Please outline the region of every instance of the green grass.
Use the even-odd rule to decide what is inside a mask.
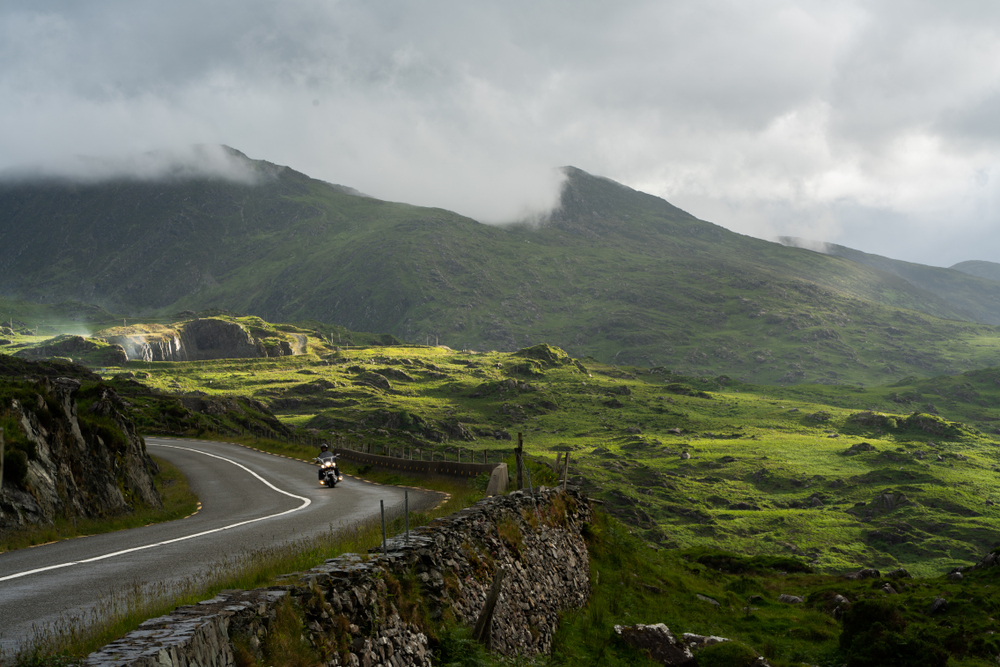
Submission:
[[[889,581],[899,594],[889,596],[899,610],[903,637],[910,642],[925,641],[925,653],[915,659],[891,664],[923,665],[933,649],[951,653],[951,665],[989,665],[1000,650],[1000,640],[992,640],[993,611],[1000,603],[996,569],[973,572],[957,585],[942,578],[849,581],[824,574],[784,571],[788,563],[762,561],[706,549],[692,550],[653,549],[624,525],[600,512],[588,532],[593,595],[587,608],[563,616],[550,663],[561,665],[653,665],[616,637],[613,626],[664,623],[678,636],[686,632],[730,638],[765,656],[776,667],[804,665],[883,664],[861,662],[876,646],[860,647],[853,656],[841,650],[840,639],[844,624],[835,620],[833,595],[843,595],[856,607],[864,601],[882,601],[888,598],[879,588]],[[925,610],[937,595],[953,601],[946,613],[927,617]],[[781,593],[805,597],[805,603],[792,605],[777,601]],[[699,655],[699,664],[738,664],[733,662],[709,662],[710,652]],[[718,607],[702,598],[718,601]]]

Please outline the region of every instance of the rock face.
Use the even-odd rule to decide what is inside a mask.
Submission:
[[[471,507],[411,532],[408,542],[400,535],[388,541],[388,554],[375,553],[368,559],[350,553],[311,570],[286,577],[287,585],[282,586],[304,615],[304,634],[325,658],[325,665],[431,665],[437,661],[419,624],[420,610],[425,608],[432,619],[449,613],[461,624],[475,624],[498,570],[506,572],[489,629],[493,650],[504,655],[549,653],[561,610],[583,607],[589,597],[589,556],[580,532],[592,515],[585,498],[572,490],[566,495],[541,488],[534,498],[522,492],[487,499]],[[86,665],[232,665],[231,639],[237,631],[245,637],[266,637],[275,606],[283,597],[274,591],[231,591],[205,603],[179,609],[171,615],[148,621],[138,630],[88,657]],[[256,652],[260,643],[249,642]]]
[[[228,358],[259,358],[293,355],[294,351],[288,341],[279,341],[273,345],[265,345],[238,323],[218,319],[208,318],[194,320],[179,325],[174,329],[164,328],[158,331],[128,335],[116,335],[102,336],[102,340],[122,347],[130,360],[155,361],[195,361]]]
[[[136,501],[156,508],[161,504],[150,474],[154,467],[120,397],[110,388],[101,388],[83,413],[79,415],[77,397],[81,384],[78,379],[45,377],[23,383],[17,398],[5,398],[2,410],[14,416],[21,433],[6,433],[8,455],[18,454],[28,466],[22,484],[5,481],[0,491],[0,530],[50,522],[58,516],[87,518],[116,515],[133,510]],[[25,384],[32,389],[23,391]]]

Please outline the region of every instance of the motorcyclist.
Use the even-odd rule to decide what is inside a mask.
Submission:
[[[331,452],[330,452],[327,444],[323,443],[321,446],[321,453],[314,460],[320,464],[320,467],[318,471],[318,478],[321,482],[323,478],[323,463],[329,459],[335,459],[338,457]]]

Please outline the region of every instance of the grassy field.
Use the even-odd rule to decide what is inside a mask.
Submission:
[[[552,463],[565,452],[571,456],[571,478],[603,501],[612,515],[634,526],[649,541],[667,547],[713,546],[750,554],[790,555],[830,573],[865,567],[899,567],[927,575],[974,562],[1000,541],[995,527],[1000,499],[1000,454],[995,428],[998,372],[986,371],[877,388],[815,386],[769,387],[746,385],[727,378],[686,378],[661,368],[616,367],[572,359],[558,349],[540,345],[514,354],[457,352],[446,348],[397,346],[345,350],[280,359],[224,360],[187,363],[130,363],[127,369],[105,369],[107,380],[135,405],[139,427],[149,432],[196,435],[211,431],[254,439],[240,420],[255,409],[238,397],[250,397],[272,411],[287,434],[275,438],[275,446],[312,448],[320,441],[456,459],[509,456],[520,432],[530,456]],[[211,416],[191,407],[192,396],[209,404],[228,401],[243,408]]]

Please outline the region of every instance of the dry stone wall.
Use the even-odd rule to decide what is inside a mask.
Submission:
[[[302,614],[307,636],[327,665],[433,665],[435,656],[425,630],[435,621],[453,621],[470,626],[476,623],[498,570],[504,574],[490,629],[493,650],[504,655],[549,653],[561,611],[585,606],[590,594],[589,559],[582,531],[592,517],[587,499],[576,491],[563,492],[542,488],[533,496],[523,492],[489,498],[469,508],[388,541],[385,553],[351,554],[328,561],[309,571],[286,576],[284,585],[268,591],[231,591],[200,605],[181,608],[169,616],[147,622],[142,628],[87,658],[87,664],[101,667],[127,665],[214,665],[226,667],[233,664],[232,636],[236,631],[249,638],[252,650],[260,652],[281,597],[288,594]]]

